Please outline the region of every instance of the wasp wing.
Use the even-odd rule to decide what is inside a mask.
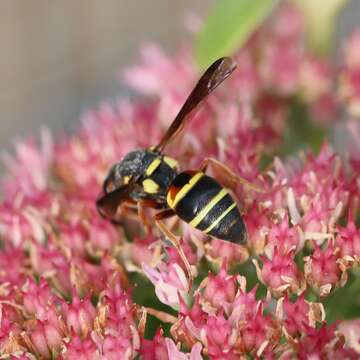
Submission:
[[[193,115],[194,111],[201,102],[235,70],[236,64],[234,60],[228,57],[224,57],[215,61],[206,71],[202,76],[192,91],[172,123],[158,145],[155,147],[155,151],[162,151],[165,147],[183,128],[187,120]]]
[[[102,217],[107,218],[113,219],[115,217],[118,207],[125,201],[130,199],[130,193],[134,190],[136,185],[135,181],[133,181],[121,186],[115,190],[106,194],[101,194],[101,196],[97,199],[96,204],[97,209],[99,213]]]

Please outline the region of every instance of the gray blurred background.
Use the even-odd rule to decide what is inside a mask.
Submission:
[[[154,41],[171,53],[188,33],[184,28],[184,18],[190,12],[204,15],[214,0],[184,0],[180,1],[162,0],[64,0],[60,1],[40,0],[0,0],[0,150],[8,148],[12,140],[28,134],[37,134],[41,125],[46,125],[54,130],[64,128],[70,130],[78,127],[78,120],[84,109],[93,108],[103,99],[115,98],[123,89],[116,79],[121,69],[137,60],[139,47],[147,41]],[[338,39],[360,23],[360,0],[351,0],[341,17],[338,32]]]

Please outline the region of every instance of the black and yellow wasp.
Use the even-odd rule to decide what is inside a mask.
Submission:
[[[158,145],[147,149],[141,149],[130,152],[118,163],[114,165],[105,179],[103,187],[103,193],[97,201],[97,207],[101,215],[110,218],[114,218],[120,205],[125,202],[135,202],[140,206],[163,210],[154,216],[160,228],[173,242],[183,256],[181,249],[176,239],[160,220],[175,215],[206,234],[224,240],[240,244],[246,242],[246,231],[244,223],[236,203],[230,195],[228,190],[219,184],[217,180],[205,174],[206,168],[209,163],[218,168],[230,178],[237,177],[226,166],[213,159],[205,159],[200,169],[178,172],[177,161],[163,154],[165,146],[183,129],[185,124],[192,116],[194,111],[203,100],[235,70],[236,64],[231,58],[225,57],[217,60],[210,66],[200,79]]]

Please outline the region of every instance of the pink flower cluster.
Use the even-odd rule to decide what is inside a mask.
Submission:
[[[39,146],[32,140],[16,143],[14,155],[4,156],[8,174],[3,179],[3,200],[0,206],[0,357],[14,359],[130,359],[161,360],[240,359],[250,355],[254,358],[305,359],[359,359],[360,353],[359,320],[327,324],[323,300],[346,285],[350,273],[355,275],[360,263],[360,230],[356,224],[359,214],[360,186],[360,153],[351,149],[341,157],[326,142],[317,156],[309,151],[286,159],[275,158],[264,171],[260,160],[276,151],[287,128],[287,117],[293,98],[301,99],[319,126],[335,119],[337,106],[344,105],[352,115],[359,115],[360,36],[356,32],[345,46],[345,65],[340,70],[339,92],[334,89],[337,73],[325,59],[314,58],[303,49],[303,21],[295,8],[285,6],[256,33],[236,56],[238,70],[206,103],[168,152],[184,166],[195,169],[206,156],[215,157],[263,191],[257,192],[245,185],[230,184],[243,211],[248,233],[248,245],[239,246],[216,239],[210,240],[177,219],[169,221],[169,227],[179,230],[183,250],[198,280],[189,293],[186,269],[177,251],[165,243],[153,223],[146,233],[136,214],[123,210],[123,226],[115,226],[99,217],[94,205],[104,177],[110,166],[131,150],[156,144],[183,102],[198,74],[186,49],[169,59],[154,45],[144,48],[142,64],[125,71],[125,78],[131,86],[153,99],[145,103],[121,100],[112,106],[104,104],[84,117],[82,127],[75,135],[65,136],[55,144],[47,131],[42,132]],[[175,310],[167,312],[136,303],[133,298],[134,284],[130,280],[135,273],[143,274],[154,286],[154,297]],[[152,340],[145,336],[149,315],[171,325],[169,335],[159,328]],[[216,271],[202,275],[205,262]],[[250,276],[258,281],[251,289],[246,285]],[[259,287],[266,287],[266,295],[259,297]],[[358,128],[351,124],[355,130],[352,136],[360,136]],[[240,273],[233,269],[243,263]],[[317,300],[310,302],[309,293]]]

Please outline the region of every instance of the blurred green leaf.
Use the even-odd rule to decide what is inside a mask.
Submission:
[[[326,319],[330,324],[338,320],[345,320],[357,318],[360,316],[360,273],[350,272],[349,274],[349,278],[344,288],[338,289],[329,297],[323,301],[325,308],[326,315]]]
[[[348,0],[293,0],[298,7],[303,12],[305,20],[305,27],[307,35],[307,40],[309,48],[316,54],[320,55],[324,55],[330,51],[333,43],[334,30],[337,23],[337,17]]]
[[[274,0],[218,0],[206,20],[202,31],[200,32],[195,45],[196,58],[200,67],[204,68],[219,57],[231,54],[237,49],[241,47],[251,34],[261,23],[271,11],[278,1]]]
[[[283,157],[294,154],[302,150],[306,150],[310,147],[316,154],[319,151],[327,134],[324,128],[317,127],[311,119],[308,113],[308,110],[304,104],[298,100],[294,99],[291,104],[291,109],[288,120],[288,127],[284,135],[282,146],[277,155]]]
[[[132,298],[136,304],[141,305],[148,307],[166,312],[174,316],[178,316],[177,315],[176,311],[164,304],[160,302],[156,296],[154,287],[150,281],[139,273],[130,273],[129,278],[132,284],[136,284],[132,290]],[[157,329],[161,326],[164,331],[165,336],[169,336],[170,325],[162,322],[156,318],[148,314],[147,324],[146,322],[145,338],[152,339],[155,334]]]

